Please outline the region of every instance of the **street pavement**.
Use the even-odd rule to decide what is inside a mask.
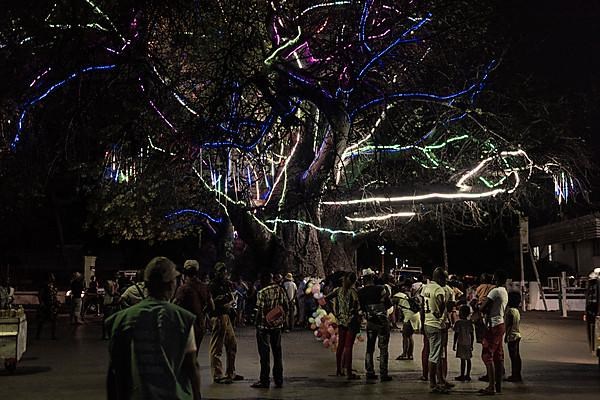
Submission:
[[[258,378],[259,365],[253,327],[238,329],[237,372],[245,377],[244,381],[228,385],[213,384],[209,374],[206,337],[202,343],[199,356],[203,381],[202,392],[204,399],[341,399],[383,398],[396,399],[463,398],[468,399],[479,397],[476,391],[484,386],[484,382],[458,383],[450,396],[430,394],[428,384],[420,381],[420,357],[413,361],[394,361],[401,348],[401,335],[398,331],[392,334],[390,350],[390,372],[395,380],[384,383],[367,383],[363,380],[351,382],[335,376],[335,355],[317,342],[310,331],[297,331],[283,335],[285,381],[282,389],[253,389],[248,386]],[[62,399],[94,400],[105,398],[105,374],[108,358],[106,341],[100,341],[100,321],[91,321],[80,327],[72,327],[65,322],[61,325],[59,341],[33,339],[34,324],[30,324],[30,338],[27,352],[13,375],[0,371],[0,400]],[[588,352],[584,324],[580,316],[562,320],[556,313],[524,313],[522,324],[523,337],[521,345],[525,383],[521,384],[505,383],[501,397],[509,399],[534,399],[555,398],[598,399],[600,394],[600,370],[597,359]],[[354,368],[364,377],[364,343],[358,343],[354,350]],[[473,361],[472,377],[480,376],[485,369],[479,358],[480,346],[476,345]],[[458,375],[459,360],[449,353],[449,378]],[[416,335],[415,355],[420,356],[423,337]],[[506,368],[510,369],[507,355]]]

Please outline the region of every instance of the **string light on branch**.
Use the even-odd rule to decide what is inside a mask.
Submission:
[[[223,218],[217,218],[213,217],[206,213],[198,210],[192,209],[182,209],[170,213],[165,216],[168,219],[187,214],[191,214],[203,217],[214,223],[219,223],[223,222]]]
[[[351,4],[351,1],[347,0],[337,0],[339,1],[328,2],[314,5],[307,8],[303,10],[300,14],[300,16],[304,16],[304,15],[313,10],[321,8],[332,7]]]
[[[78,71],[72,73],[64,79],[54,84],[50,87],[42,94],[30,100],[21,106],[22,110],[17,125],[17,132],[11,144],[11,148],[15,149],[16,145],[20,141],[24,123],[28,110],[39,102],[43,100],[54,91],[81,75],[91,72],[110,70],[116,68],[116,64],[111,64],[109,65],[101,65],[85,67]]]
[[[480,162],[477,166],[466,173],[460,178],[456,185],[456,186],[462,190],[469,190],[470,186],[465,183],[479,172],[488,164],[492,161],[499,158],[506,162],[506,158],[514,156],[523,157],[526,161],[526,167],[531,171],[533,168],[534,164],[525,151],[519,149],[515,151],[506,151],[500,152],[499,156],[492,156],[485,159]],[[509,174],[513,174],[516,178],[516,184],[512,190],[508,192],[512,193],[516,187],[520,182],[518,177],[518,173],[513,169],[508,171]]]
[[[340,234],[346,235],[355,236],[358,232],[346,230],[332,229],[318,226],[312,223],[304,221],[293,219],[284,219],[276,218],[265,221],[268,223],[275,224],[279,223],[284,224],[296,224],[300,226],[306,226],[315,229],[315,230],[333,235]]]
[[[416,212],[397,212],[399,213],[394,213],[382,215],[365,217],[350,217],[346,216],[345,219],[352,222],[379,222],[388,220],[394,218],[410,218],[416,216]]]
[[[418,202],[428,200],[477,200],[496,196],[507,191],[504,189],[496,189],[494,190],[478,193],[431,193],[419,195],[388,197],[370,197],[359,199],[340,201],[323,201],[322,205],[333,205],[344,206],[378,203],[407,203]]]

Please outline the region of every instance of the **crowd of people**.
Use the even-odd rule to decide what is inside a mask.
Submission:
[[[177,398],[200,398],[200,382],[198,366],[198,351],[204,336],[210,332],[208,356],[213,383],[230,384],[244,379],[235,369],[237,346],[236,327],[254,323],[260,367],[259,377],[252,388],[281,388],[283,384],[283,354],[281,346],[282,334],[297,328],[310,328],[320,308],[335,316],[336,352],[336,375],[352,380],[362,379],[353,368],[352,359],[354,345],[361,330],[366,331],[365,378],[369,381],[389,382],[389,344],[392,329],[402,329],[402,352],[395,360],[414,360],[414,334],[423,333],[422,368],[421,380],[429,382],[432,393],[447,393],[455,386],[447,379],[449,332],[453,331],[452,348],[460,362],[460,374],[454,378],[459,382],[471,382],[471,365],[475,342],[481,343],[481,357],[486,367],[486,374],[478,379],[489,382],[480,394],[489,396],[502,391],[502,380],[521,382],[519,315],[520,295],[505,289],[506,275],[499,270],[492,277],[484,273],[477,283],[449,277],[445,270],[437,268],[431,277],[401,279],[376,273],[370,269],[362,270],[359,278],[354,272],[337,272],[324,280],[308,277],[295,281],[291,272],[285,275],[265,273],[255,282],[248,282],[239,277],[232,279],[226,264],[216,263],[212,276],[201,274],[197,260],[186,260],[181,275],[171,260],[158,256],[138,273],[134,281],[122,276],[104,281],[102,296],[98,280],[92,278],[86,289],[81,274],[75,273],[71,281],[71,324],[81,324],[90,309],[103,316],[102,339],[110,339],[109,398],[153,398],[152,393],[175,393]],[[50,321],[52,338],[56,338],[56,322],[59,305],[54,277],[51,273],[39,293],[38,329],[36,333],[39,338],[46,323]],[[507,345],[511,361],[511,376],[504,378],[504,341]],[[379,348],[378,371],[375,366],[375,347]],[[315,285],[323,289],[319,294],[310,289]]]

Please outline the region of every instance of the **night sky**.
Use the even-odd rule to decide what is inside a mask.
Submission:
[[[524,84],[528,93],[534,93],[537,99],[565,104],[565,110],[556,118],[568,120],[569,131],[565,135],[583,137],[590,146],[592,154],[600,151],[600,105],[597,100],[600,90],[600,2],[579,0],[573,1],[499,1],[497,18],[493,27],[500,36],[509,38],[501,66],[495,72],[488,89],[500,92],[517,93]],[[516,219],[499,230],[488,227],[448,235],[450,273],[467,273],[475,271],[492,271],[499,267],[512,271],[516,268],[511,239],[516,233]],[[531,210],[530,221],[532,227],[597,211],[600,199],[600,178],[596,172],[590,176],[590,203],[585,202],[580,195],[574,203],[560,210],[556,205],[540,210]],[[396,253],[406,253],[426,270],[442,263],[441,235],[434,236],[434,242],[426,245],[411,243],[405,246],[388,244],[388,248],[396,249]],[[377,243],[373,242],[359,256],[359,263],[379,265],[380,261]],[[394,256],[387,256],[386,262],[392,265]]]

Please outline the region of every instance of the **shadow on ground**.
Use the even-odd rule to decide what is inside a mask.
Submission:
[[[49,372],[53,369],[47,366],[18,366],[14,372],[9,372],[5,370],[0,371],[0,376],[14,376],[27,375],[31,375]]]

